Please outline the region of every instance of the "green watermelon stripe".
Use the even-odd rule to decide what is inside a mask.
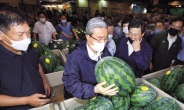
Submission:
[[[121,93],[124,92],[126,93],[122,96],[126,96],[128,92],[129,93],[132,91],[131,86],[132,85],[134,85],[129,82],[128,82],[127,78],[128,80],[128,75],[125,74],[127,73],[123,73],[125,72],[119,69],[120,70],[115,69],[119,67],[115,65],[113,65],[115,67],[111,69],[115,72],[113,73],[120,73],[118,75],[120,76],[115,76],[117,75],[115,74],[112,75],[116,75],[113,77],[117,78],[115,77],[119,78],[116,80],[121,80],[116,82],[120,82],[122,84],[120,84],[122,87],[123,91],[121,92],[120,90]],[[111,62],[107,62],[108,65],[112,65],[113,64]]]

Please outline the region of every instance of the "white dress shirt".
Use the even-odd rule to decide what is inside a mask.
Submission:
[[[88,44],[86,44],[87,48],[87,51],[89,56],[91,60],[98,61],[100,54],[100,52],[96,54],[89,48]]]
[[[170,38],[170,34],[169,33],[167,39],[169,43],[168,50],[169,50],[171,46],[176,40],[177,38],[177,34],[174,38]]]
[[[48,45],[50,40],[52,39],[52,33],[55,32],[56,32],[56,31],[53,25],[51,25],[53,24],[47,21],[45,22],[47,23],[43,24],[39,21],[35,23],[34,27],[33,32],[38,34],[39,38],[39,41],[45,44],[46,45]]]
[[[114,56],[114,55],[116,51],[116,45],[113,39],[109,40],[106,44],[107,49],[108,49],[112,56]]]
[[[134,50],[132,44],[128,41],[127,40],[128,48],[128,55],[130,56],[133,52]]]

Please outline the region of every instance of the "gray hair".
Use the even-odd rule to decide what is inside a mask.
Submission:
[[[92,35],[93,33],[93,29],[96,28],[106,28],[107,30],[107,24],[99,17],[95,17],[91,19],[90,19],[87,24],[86,27],[86,35]]]

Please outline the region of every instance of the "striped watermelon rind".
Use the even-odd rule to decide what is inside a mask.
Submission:
[[[135,88],[133,92],[130,96],[130,101],[131,105],[135,106],[136,107],[145,107],[156,98],[156,94],[157,95],[155,90],[149,86],[145,84],[138,84]],[[146,88],[145,90],[141,88],[144,88],[142,87]]]
[[[112,102],[107,98],[102,96],[98,96],[94,99],[89,100],[85,106],[81,107],[81,106],[76,108],[75,110],[114,110]]]
[[[178,100],[184,103],[184,84],[180,84],[180,86],[179,84],[175,90],[175,94]]]
[[[156,99],[150,103],[147,107],[144,108],[144,110],[181,110],[180,107],[176,101],[176,100],[166,97],[162,97],[157,99]]]
[[[115,57],[110,56],[102,58],[100,61],[98,61],[95,67],[95,74],[97,82],[100,83],[106,81],[106,85],[103,87],[106,87],[112,84],[115,84],[115,87],[118,87],[119,90],[118,95],[122,96],[126,96],[132,91],[135,86],[135,76],[130,66],[126,63],[120,59]]]
[[[158,88],[161,88],[160,81],[159,80],[155,78],[151,78],[151,79],[146,80]]]
[[[130,98],[128,94],[126,97],[113,96],[111,97],[111,101],[113,105],[115,110],[128,110],[130,103]]]
[[[182,76],[181,77],[182,73],[181,68],[175,68],[173,69],[168,72],[166,72],[166,74],[162,77],[161,82],[161,89],[164,91],[168,93],[170,93],[174,92],[175,89],[180,82],[181,82]],[[167,74],[168,73],[170,74]]]

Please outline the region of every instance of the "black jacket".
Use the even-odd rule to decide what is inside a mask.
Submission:
[[[176,41],[173,43],[169,49],[168,51],[169,41],[167,40],[168,34],[168,30],[165,31],[164,31],[155,35],[152,40],[151,43],[151,45],[153,49],[152,61],[153,67],[153,71],[156,71],[170,67],[172,61],[176,56],[181,46],[181,44],[182,42],[180,37],[178,35]]]

